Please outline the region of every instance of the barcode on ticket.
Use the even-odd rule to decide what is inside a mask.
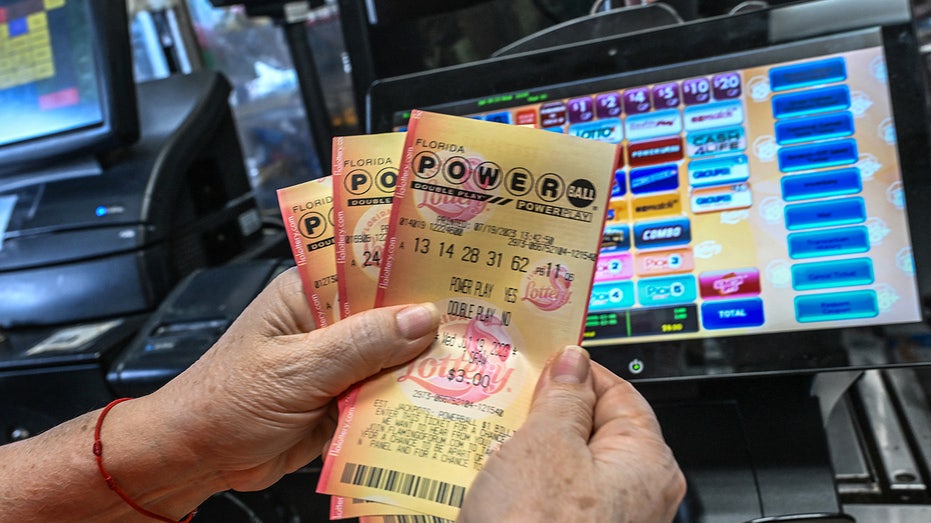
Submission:
[[[465,487],[385,468],[363,465],[347,462],[340,479],[342,483],[388,491],[431,501],[455,507],[461,507],[464,499]],[[398,520],[399,523],[408,520]],[[411,520],[417,523],[421,520]],[[422,520],[429,522],[433,520]]]
[[[451,520],[440,518],[436,516],[424,515],[389,515],[385,516],[382,516],[383,523],[453,523]]]

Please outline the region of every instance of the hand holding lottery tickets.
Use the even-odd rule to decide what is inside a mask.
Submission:
[[[590,360],[584,350],[570,347],[551,360],[541,375],[528,418],[522,428],[491,457],[470,488],[459,517],[460,523],[510,522],[514,521],[667,522],[672,520],[685,493],[684,478],[663,438],[651,408],[632,386]]]
[[[291,269],[274,280],[249,306],[223,336],[198,362],[153,394],[115,405],[103,418],[100,411],[91,412],[30,439],[0,447],[0,514],[10,521],[61,520],[127,521],[130,516],[147,521],[108,487],[92,453],[95,423],[101,420],[102,463],[115,482],[138,507],[168,520],[178,521],[214,493],[229,489],[260,490],[314,459],[335,430],[336,411],[334,399],[352,385],[382,370],[408,361],[426,348],[436,335],[439,314],[433,305],[402,305],[363,312],[324,329],[315,330],[297,269]]]

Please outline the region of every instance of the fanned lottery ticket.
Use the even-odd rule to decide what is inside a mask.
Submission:
[[[338,319],[337,296],[338,288],[335,261],[335,247],[333,217],[332,178],[329,176],[277,190],[277,195],[280,209],[293,255],[301,277],[304,289],[318,328],[329,325]]]
[[[611,184],[619,150],[615,145],[549,132],[415,110],[408,127],[377,290],[376,306],[434,301],[443,313],[439,333],[433,345],[413,362],[383,374],[351,390],[342,398],[339,424],[328,453],[317,491],[395,505],[455,521],[469,485],[486,460],[524,421],[537,377],[548,357],[563,346],[580,342]]]
[[[333,140],[333,185],[336,237],[336,260],[340,313],[342,318],[373,307],[383,250],[387,234],[391,205],[398,174],[398,168],[405,137],[405,133],[386,133],[380,134],[338,137]]]

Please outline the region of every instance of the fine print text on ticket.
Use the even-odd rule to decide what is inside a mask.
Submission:
[[[565,345],[579,344],[618,150],[615,145],[549,132],[425,112],[414,111],[408,128],[389,220],[376,297],[375,306],[434,301],[443,313],[438,338],[421,357],[350,390],[341,400],[339,424],[327,456],[317,491],[392,505],[454,521],[470,484],[489,456],[520,427],[525,418],[536,380],[547,358]]]
[[[325,177],[278,190],[276,194],[291,248],[317,328],[329,325],[338,319],[337,294],[338,290],[335,261],[335,242],[334,237],[332,181],[331,177]]]

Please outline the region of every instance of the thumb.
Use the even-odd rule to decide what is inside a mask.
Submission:
[[[303,340],[312,340],[313,349],[310,376],[314,380],[313,387],[326,396],[335,397],[351,386],[387,368],[394,367],[411,359],[422,352],[435,338],[440,318],[439,310],[432,302],[414,305],[396,306],[373,309],[352,315],[325,328],[306,334]],[[299,344],[304,346],[306,352],[306,341]]]
[[[547,363],[539,379],[527,421],[527,425],[539,423],[543,427],[548,427],[548,431],[566,431],[588,441],[593,427],[593,415],[596,398],[594,391],[590,359],[587,351],[577,346],[567,346]]]

